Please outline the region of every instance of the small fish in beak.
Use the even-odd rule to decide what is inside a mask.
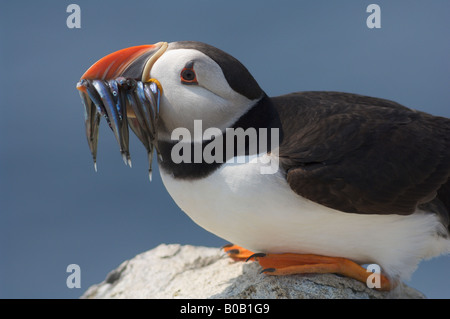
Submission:
[[[100,119],[103,116],[114,134],[119,146],[125,164],[131,166],[131,160],[129,150],[129,133],[128,128],[129,126],[147,150],[149,163],[149,179],[152,180],[152,163],[154,148],[159,152],[157,146],[157,132],[160,103],[160,98],[162,91],[161,85],[157,80],[149,78],[149,72],[151,67],[156,60],[167,48],[167,43],[161,42],[154,45],[133,47],[115,52],[98,61],[83,75],[77,85],[85,111],[85,122],[88,144],[93,158],[95,171],[97,171],[96,161]]]

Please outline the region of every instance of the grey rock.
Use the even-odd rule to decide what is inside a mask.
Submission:
[[[132,259],[124,262],[116,269],[109,273],[104,281],[90,287],[80,298],[173,298],[200,299],[213,298],[248,299],[272,298],[288,299],[361,299],[410,298],[418,299],[426,298],[423,294],[416,290],[403,284],[390,292],[382,292],[369,288],[364,284],[355,280],[331,274],[311,274],[284,276],[270,276],[261,274],[261,268],[257,262],[234,262],[220,248],[211,248],[174,244],[168,245],[162,244],[155,248],[138,255]]]

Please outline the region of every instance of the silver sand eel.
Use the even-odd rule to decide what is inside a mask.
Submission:
[[[157,130],[161,91],[158,85],[153,81],[143,83],[134,79],[122,77],[118,77],[112,80],[82,79],[77,85],[85,110],[85,122],[87,139],[94,163],[94,167],[97,172],[96,160],[100,118],[103,116],[114,134],[119,145],[121,154],[125,164],[131,166],[131,160],[129,150],[129,134],[128,127],[130,127],[135,134],[146,148],[148,154],[149,168],[149,179],[152,180],[152,160],[155,147],[159,157],[159,151],[157,145]],[[132,110],[136,117],[127,117],[127,109]]]

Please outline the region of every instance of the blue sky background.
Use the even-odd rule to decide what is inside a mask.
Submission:
[[[84,131],[83,109],[75,84],[87,68],[104,55],[129,46],[155,43],[159,41],[196,40],[215,45],[236,57],[246,66],[269,95],[279,95],[302,90],[331,90],[351,92],[394,100],[406,106],[450,118],[450,60],[449,21],[450,4],[449,0],[413,1],[349,1],[234,1],[22,1],[2,1],[0,12],[0,161],[0,298],[77,298],[91,285],[102,281],[108,272],[126,260],[163,242],[211,246],[220,246],[227,243],[197,226],[178,208],[165,190],[157,170],[152,183],[148,182],[146,153],[135,137],[131,141],[132,170],[123,164],[115,139],[104,121],[101,126],[98,159],[98,174],[94,171]],[[421,264],[409,284],[432,298],[450,298],[450,257],[440,257]],[[81,289],[68,289],[66,267],[73,262],[81,266]],[[81,29],[68,29],[66,8],[71,2],[81,6]],[[372,2],[381,6],[381,29],[368,29],[366,8]]]

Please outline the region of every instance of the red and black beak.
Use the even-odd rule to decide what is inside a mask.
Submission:
[[[149,175],[151,180],[151,163],[154,147],[157,147],[157,127],[160,99],[162,88],[158,81],[150,78],[150,70],[154,63],[166,50],[168,45],[165,41],[152,45],[136,46],[120,50],[110,54],[99,60],[84,73],[77,85],[85,110],[85,119],[87,139],[94,161],[94,165],[96,169],[96,160],[99,125],[101,116],[105,117],[119,144],[121,153],[125,163],[131,165],[129,150],[129,141],[128,126],[130,127],[147,149],[149,157]]]

